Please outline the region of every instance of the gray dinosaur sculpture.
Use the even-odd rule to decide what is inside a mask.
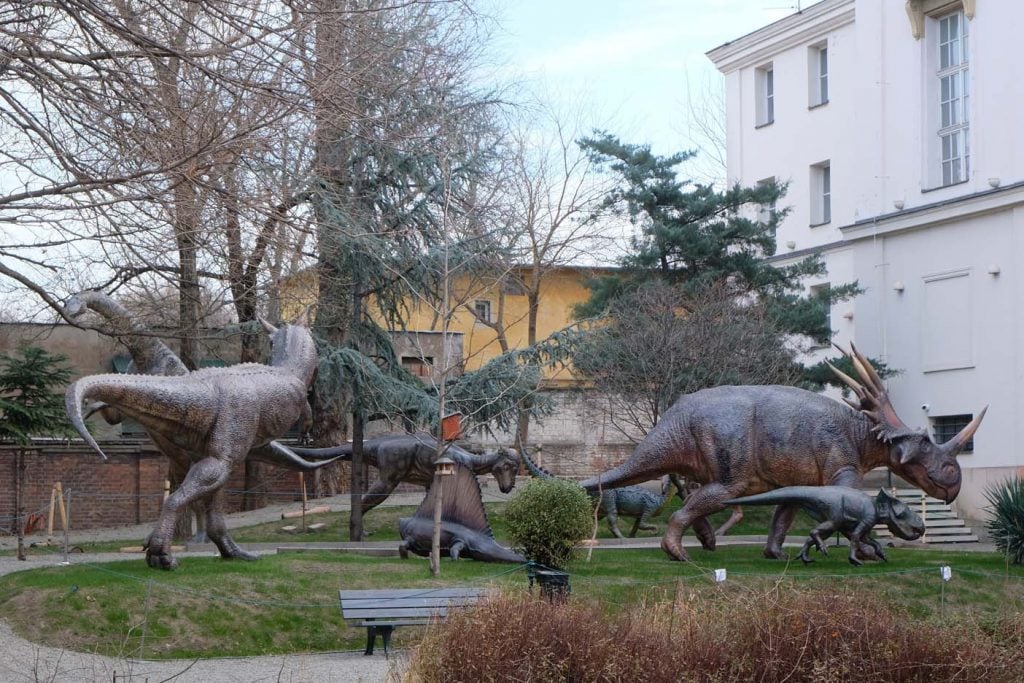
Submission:
[[[659,528],[649,521],[659,514],[674,493],[685,502],[685,487],[675,474],[662,477],[660,495],[643,486],[627,486],[613,489],[601,490],[599,498],[596,491],[590,494],[598,500],[598,517],[607,519],[609,528],[616,538],[625,538],[618,525],[619,516],[636,518],[628,537],[634,538],[639,530],[655,531]],[[520,453],[529,472],[534,476],[540,478],[554,478],[552,474],[535,463],[520,444]]]
[[[390,433],[364,440],[363,457],[365,462],[378,469],[378,478],[361,499],[363,514],[382,503],[401,482],[416,484],[429,488],[434,478],[434,464],[438,451],[437,440],[427,434]],[[513,449],[502,448],[482,455],[477,455],[455,445],[450,445],[445,454],[459,464],[470,469],[475,475],[492,474],[498,482],[500,491],[506,493],[513,489],[519,466],[519,456]],[[321,448],[292,448],[297,455],[305,458],[338,457],[350,460],[352,453],[352,444],[345,444],[337,447]]]
[[[826,540],[835,532],[841,532],[850,539],[849,562],[855,565],[863,564],[857,556],[857,549],[862,542],[870,545],[880,559],[887,560],[880,544],[869,535],[875,524],[884,523],[894,535],[906,540],[915,540],[924,534],[925,526],[920,516],[903,502],[881,490],[874,499],[861,490],[840,486],[792,486],[756,495],[732,499],[724,502],[731,505],[798,505],[819,523],[810,533],[798,557],[806,564],[812,562],[808,552],[812,545],[827,556]]]
[[[156,527],[145,542],[148,565],[171,570],[178,565],[170,550],[173,529],[178,516],[192,501],[204,500],[206,512],[206,531],[224,558],[256,559],[258,555],[242,550],[228,535],[222,511],[224,487],[233,466],[253,450],[264,446],[297,464],[302,460],[271,440],[280,436],[298,421],[308,419],[311,411],[306,396],[317,367],[316,349],[303,314],[295,324],[276,328],[262,320],[271,338],[272,354],[271,365],[249,364],[199,370],[180,376],[162,376],[102,374],[85,377],[72,383],[66,391],[66,410],[73,426],[90,447],[107,458],[88,430],[82,414],[83,401],[98,400],[139,421],[160,449],[173,459],[185,457],[192,463],[181,486],[165,500]],[[315,468],[331,461],[305,464]]]
[[[911,430],[898,418],[879,376],[864,356],[853,347],[850,356],[860,382],[832,368],[855,393],[858,401],[845,400],[848,406],[816,393],[787,386],[721,386],[682,396],[666,413],[624,464],[581,483],[589,491],[617,488],[674,472],[703,484],[670,519],[661,547],[674,560],[688,560],[681,537],[691,525],[705,549],[715,549],[715,535],[706,516],[724,508],[729,500],[785,486],[835,485],[859,488],[866,472],[883,465],[933,496],[949,502],[955,499],[961,486],[961,471],[955,457],[977,430],[986,412],[982,410],[958,435],[942,445],[935,444],[924,431]],[[780,545],[799,507],[785,504],[776,510],[765,553],[768,558],[785,558]]]
[[[440,550],[456,560],[463,556],[486,562],[497,562],[526,563],[525,557],[496,543],[487,520],[479,483],[473,471],[464,465],[456,464],[454,476],[446,477],[443,487]],[[423,556],[429,556],[432,543],[434,509],[436,498],[436,488],[432,486],[413,517],[399,519],[399,529],[403,541],[399,549],[400,555],[405,559],[409,552]]]

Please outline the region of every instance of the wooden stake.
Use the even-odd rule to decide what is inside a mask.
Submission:
[[[306,529],[307,496],[306,486],[304,479],[304,473],[299,471],[299,481],[301,490],[302,504],[301,527],[304,532]]]

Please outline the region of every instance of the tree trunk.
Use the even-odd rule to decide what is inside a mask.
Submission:
[[[17,540],[17,559],[24,562],[26,558],[24,544],[24,531],[26,519],[25,514],[24,495],[23,490],[25,469],[24,454],[24,450],[19,448],[15,455],[15,517],[14,524],[16,528]]]
[[[363,540],[362,497],[363,492],[365,488],[363,476],[364,471],[363,462],[363,442],[364,438],[363,429],[363,420],[358,410],[352,412],[352,434],[353,438],[352,449],[350,507],[350,518],[349,529],[350,541],[358,542]]]
[[[198,344],[199,314],[201,298],[198,274],[199,222],[196,210],[196,202],[195,189],[187,179],[181,179],[175,191],[175,234],[179,258],[179,320],[180,338],[179,357],[188,369],[193,370],[198,369],[200,360]]]

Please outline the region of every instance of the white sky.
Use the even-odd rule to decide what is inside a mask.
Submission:
[[[690,147],[684,130],[687,81],[696,89],[720,76],[703,53],[797,11],[797,0],[508,0],[499,12],[505,33],[497,36],[498,51],[506,58],[510,72],[544,84],[545,91],[566,102],[581,100],[594,116],[593,120],[627,142],[651,144],[655,153],[666,155]],[[802,0],[805,8],[817,0]]]

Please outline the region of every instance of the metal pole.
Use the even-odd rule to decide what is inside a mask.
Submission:
[[[67,516],[64,525],[64,564],[70,564],[69,559],[69,530],[70,522],[71,490],[66,493],[67,498],[66,503],[66,508]]]

